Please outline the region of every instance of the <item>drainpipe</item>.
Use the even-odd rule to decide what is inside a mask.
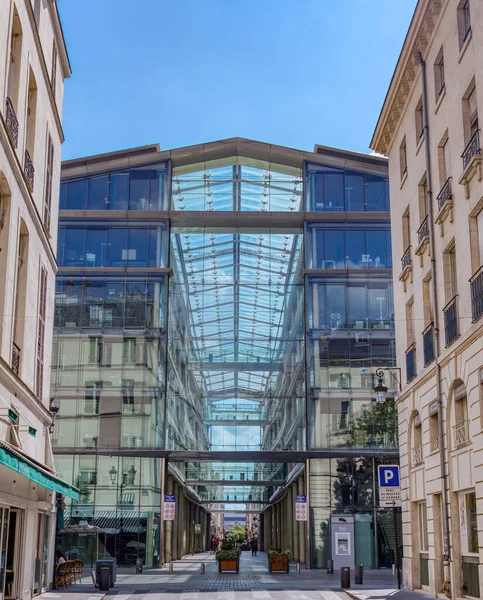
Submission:
[[[443,421],[443,408],[441,386],[440,341],[436,262],[434,248],[434,231],[431,169],[430,156],[428,115],[426,65],[421,52],[417,52],[421,69],[422,85],[422,101],[425,144],[425,154],[427,181],[427,206],[429,241],[429,249],[431,264],[431,275],[433,304],[434,326],[435,360],[435,369],[437,392],[439,449],[440,463],[440,476],[442,480],[442,504],[443,520],[442,524],[443,534],[443,591],[450,592],[450,570],[449,565],[450,557],[449,523],[447,489],[447,475],[445,461],[444,432]]]

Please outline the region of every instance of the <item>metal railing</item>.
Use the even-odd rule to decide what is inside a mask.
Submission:
[[[417,232],[418,238],[418,243],[421,243],[424,239],[429,237],[428,219],[427,215],[422,222]]]
[[[467,145],[461,156],[463,163],[463,169],[464,171],[471,161],[473,157],[481,152],[479,136],[479,129],[473,135]]]
[[[34,175],[35,171],[31,157],[28,151],[29,150],[25,150],[25,154],[24,171],[28,181],[29,186],[31,191],[33,191],[34,181]]]
[[[19,125],[15,110],[12,101],[8,96],[6,99],[6,117],[5,119],[16,148],[18,144]]]
[[[433,326],[433,322],[423,331],[423,342],[424,364],[425,366],[431,362],[435,358],[434,353],[434,345]]]
[[[453,428],[454,443],[456,447],[466,444],[469,440],[469,426],[468,420],[464,420],[457,423]]]
[[[471,297],[472,309],[472,318],[475,322],[483,313],[483,266],[481,266],[478,271],[474,274],[470,280]]]
[[[19,375],[21,350],[15,343],[12,343],[12,371],[17,375]]]
[[[443,207],[445,203],[453,197],[452,192],[452,179],[453,178],[449,177],[444,184],[440,192],[437,197],[438,209],[439,211]]]
[[[417,465],[423,462],[423,449],[422,444],[419,445],[412,448],[412,461],[413,465]]]
[[[413,343],[406,351],[406,368],[407,382],[413,379],[416,375],[416,347]]]
[[[411,253],[411,246],[409,246],[404,253],[402,259],[401,258],[402,267],[403,272],[405,268],[409,266],[412,262]]]
[[[459,335],[458,325],[457,300],[458,296],[456,294],[450,301],[443,309],[444,316],[445,334],[445,340],[446,346],[450,345]]]

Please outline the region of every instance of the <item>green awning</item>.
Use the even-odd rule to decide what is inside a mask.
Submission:
[[[36,464],[22,453],[1,440],[0,441],[0,464],[5,466],[43,487],[65,495],[75,500],[79,500],[79,491],[74,487],[55,476]]]

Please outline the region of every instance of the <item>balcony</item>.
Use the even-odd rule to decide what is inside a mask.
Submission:
[[[440,225],[442,237],[444,234],[444,223],[448,216],[451,224],[454,220],[453,209],[454,203],[452,189],[452,178],[448,177],[437,197],[438,208],[438,212],[435,218],[435,223]]]
[[[25,174],[30,191],[33,192],[34,180],[34,175],[35,171],[32,160],[28,151],[29,150],[25,150],[24,172]]]
[[[453,428],[453,436],[454,444],[455,448],[457,448],[467,444],[469,441],[469,424],[468,420],[462,420],[457,423]]]
[[[428,216],[426,216],[422,222],[417,232],[418,240],[418,245],[415,251],[416,255],[420,256],[421,266],[423,266],[423,258],[426,248],[429,248],[429,233]]]
[[[461,156],[463,164],[463,172],[459,180],[459,183],[465,186],[465,192],[466,198],[470,198],[470,192],[469,185],[471,180],[477,172],[478,174],[478,180],[481,181],[483,173],[482,172],[482,157],[479,136],[479,130],[477,130],[471,138]]]
[[[5,120],[7,125],[10,136],[15,147],[17,147],[18,143],[19,125],[17,118],[11,99],[8,96],[6,99],[6,116]]]
[[[415,466],[421,464],[423,461],[423,449],[422,444],[421,444],[412,448],[412,465]]]
[[[17,376],[19,375],[20,365],[20,361],[21,351],[19,347],[14,343],[12,345],[12,361],[11,366],[12,370]]]
[[[450,301],[443,309],[444,316],[445,334],[445,342],[447,347],[458,337],[459,333],[458,323],[457,304],[457,300],[458,296],[456,295]]]
[[[402,271],[398,279],[404,283],[404,289],[406,292],[406,283],[409,278],[412,284],[412,273],[413,269],[412,262],[411,249],[410,245],[406,250],[401,260],[402,266]]]
[[[434,343],[433,326],[433,322],[423,331],[423,344],[424,362],[424,366],[426,366],[435,359],[434,353]]]
[[[470,280],[471,297],[472,307],[472,318],[474,323],[483,313],[483,265],[478,270],[472,277]]]
[[[407,382],[409,383],[416,375],[416,345],[412,344],[406,351],[406,368]]]

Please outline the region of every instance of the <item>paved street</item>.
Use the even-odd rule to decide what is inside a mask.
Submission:
[[[351,597],[357,600],[381,600],[390,596],[402,600],[422,599],[423,595],[404,591],[396,594],[396,578],[389,570],[366,571],[364,575],[364,584],[356,586],[352,575],[351,587],[347,594],[340,589],[340,574],[327,575],[326,570],[307,570],[302,567],[299,576],[296,572],[296,564],[291,565],[290,573],[268,574],[266,555],[260,552],[257,557],[253,557],[247,551],[242,555],[239,574],[219,574],[214,555],[204,554],[187,557],[182,560],[174,562],[174,573],[169,575],[169,568],[145,570],[143,574],[134,574],[131,569],[118,569],[116,585],[106,594],[114,600],[215,600],[262,600],[266,599],[285,600],[347,600]],[[41,600],[99,600],[103,595],[93,587],[90,570],[86,570],[81,584],[73,586],[68,590],[44,594]],[[201,574],[201,562],[205,562],[205,573]]]

